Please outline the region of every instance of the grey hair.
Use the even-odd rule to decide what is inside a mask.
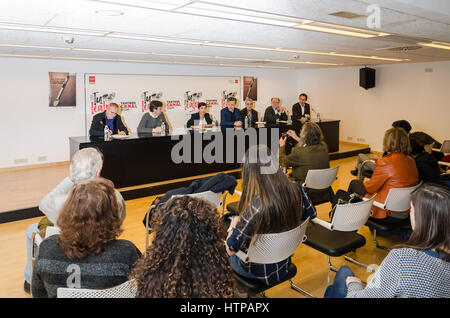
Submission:
[[[320,144],[323,140],[324,139],[321,128],[315,123],[311,122],[308,122],[304,123],[300,133],[300,138],[303,139],[303,144],[307,146],[310,146]]]
[[[103,156],[101,152],[95,148],[89,147],[91,148],[85,148],[78,151],[74,154],[71,160],[70,169],[72,179],[75,184],[85,181],[89,181],[97,176],[97,172],[102,169],[103,163]]]

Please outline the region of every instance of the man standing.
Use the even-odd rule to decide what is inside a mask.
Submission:
[[[287,121],[288,117],[285,106],[280,106],[280,99],[277,97],[272,97],[271,100],[271,106],[267,107],[265,111],[264,117],[264,121],[268,124],[276,124],[278,120]]]
[[[149,108],[149,112],[143,115],[137,129],[137,134],[154,133],[161,133],[162,131],[161,127],[163,122],[165,126],[164,134],[169,132],[169,125],[162,110],[163,105],[161,101],[155,100],[151,100]]]
[[[235,108],[237,100],[233,97],[229,97],[226,102],[227,107],[222,109],[220,115],[221,113],[221,119],[220,126],[223,128],[228,128],[241,127],[243,124],[243,120],[240,113],[239,109]]]
[[[293,106],[292,115],[292,119],[293,123],[295,123],[299,122],[303,124],[308,120],[309,120],[311,116],[310,109],[310,104],[306,103],[308,96],[304,93],[303,93],[299,95],[299,103],[294,104]]]
[[[117,114],[119,109],[119,105],[115,103],[110,103],[105,111],[101,113],[95,115],[92,120],[91,126],[89,132],[90,136],[98,136],[96,137],[104,136],[104,132],[105,124],[109,129],[109,136],[115,134],[124,135],[128,135],[128,130],[123,123],[120,115]]]

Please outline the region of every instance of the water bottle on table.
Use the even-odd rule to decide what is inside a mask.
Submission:
[[[161,135],[165,135],[165,125],[164,121],[161,121]]]
[[[106,125],[104,125],[104,139],[105,141],[109,140],[109,127]]]

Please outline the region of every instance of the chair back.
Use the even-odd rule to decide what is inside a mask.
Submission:
[[[337,204],[334,212],[332,221],[331,226],[333,230],[350,232],[359,230],[367,221],[371,214],[371,210],[373,203],[375,199],[375,194],[372,198],[360,202],[344,204]]]
[[[331,168],[323,169],[312,169],[308,170],[305,181],[302,187],[313,189],[325,189],[330,187],[333,182],[337,179],[337,174],[339,165]]]
[[[448,153],[450,153],[450,140],[444,140],[441,146],[440,151],[441,152],[445,154]]]
[[[402,212],[406,211],[410,209],[410,196],[412,192],[420,186],[423,183],[421,182],[414,186],[406,188],[391,188],[389,191],[384,204],[386,210],[394,212]]]
[[[279,262],[291,256],[300,244],[306,240],[306,230],[309,220],[309,218],[302,223],[302,224],[291,230],[279,233],[275,233],[256,235],[252,239],[247,254],[239,250],[236,254],[240,259],[247,263],[250,262],[262,264],[270,264]]]
[[[212,204],[217,208],[221,206],[221,200],[222,194],[221,192],[217,193],[210,191],[206,191],[204,192],[197,193],[182,195],[173,195],[171,198],[181,197],[185,196],[189,196],[189,197],[202,199],[208,201]]]
[[[60,234],[60,230],[59,227],[55,226],[47,226],[46,230],[46,234],[45,236],[46,238],[52,236],[52,235],[56,235]]]
[[[92,289],[70,288],[63,288],[61,287],[57,289],[57,298],[135,298],[137,293],[137,285],[135,280],[130,280],[132,281],[127,281],[117,286],[111,288],[105,289]]]

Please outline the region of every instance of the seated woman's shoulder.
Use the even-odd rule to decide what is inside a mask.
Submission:
[[[133,254],[133,256],[136,252],[139,257],[141,254],[140,250],[137,247],[134,243],[128,240],[121,239],[119,240],[114,240],[109,242],[110,246],[115,249],[117,249],[123,251],[123,253],[127,252]]]
[[[136,248],[135,244],[132,242],[128,240],[122,239],[117,239],[119,240],[114,240],[110,242],[114,244],[114,245],[119,246],[126,248]]]

